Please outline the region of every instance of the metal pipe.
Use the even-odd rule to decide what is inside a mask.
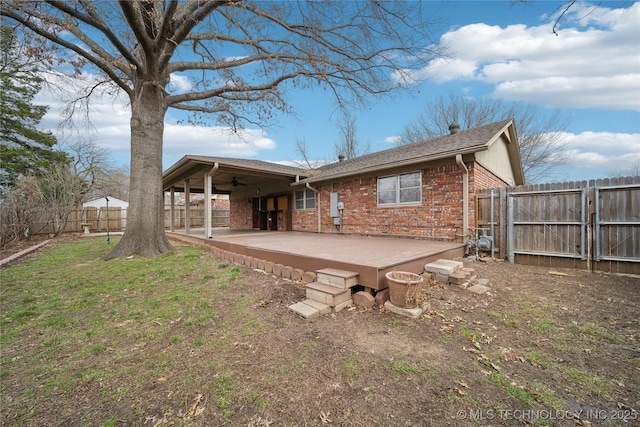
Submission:
[[[600,203],[599,196],[599,188],[595,186],[594,190],[595,208],[595,232],[596,248],[595,258],[597,262],[602,260],[601,256],[600,227],[600,211],[599,207]]]
[[[587,206],[588,206],[586,202],[587,198],[587,193],[586,189],[582,189],[581,196],[581,227],[580,231],[581,241],[581,259],[584,260],[586,259],[586,252],[585,248],[586,244],[586,223],[587,219],[586,212]]]
[[[558,252],[536,251],[518,250],[514,250],[514,254],[531,255],[540,255],[554,257],[564,258],[568,258],[581,259],[581,255],[579,254],[562,253]]]
[[[318,201],[317,206],[317,232],[321,234],[321,202],[320,191],[314,188],[308,183],[306,183],[306,188],[307,188],[313,191],[317,196]]]
[[[514,199],[512,195],[508,193],[507,200],[507,252],[508,262],[513,264],[515,260],[514,249]]]
[[[109,223],[109,208],[108,204],[109,200],[108,197],[105,197],[106,203],[106,244],[109,244],[110,242]]]
[[[171,185],[170,192],[170,230],[171,232],[175,232],[175,187]]]
[[[582,225],[582,221],[514,221],[514,225],[540,225],[544,226],[551,225]]]
[[[463,236],[464,234],[463,241],[466,241],[468,237],[468,206],[469,202],[468,197],[468,187],[469,183],[468,170],[462,159],[462,155],[457,154],[455,158],[458,167],[462,170],[463,174]]]
[[[621,189],[625,189],[636,188],[640,187],[640,184],[630,184],[626,185],[608,186],[603,186],[599,187],[598,186],[599,190],[604,190]]]
[[[640,222],[638,221],[600,221],[599,224],[602,225],[608,225],[627,226],[640,226]]]
[[[566,193],[579,192],[583,190],[581,188],[577,188],[575,189],[569,189],[551,190],[529,191],[525,191],[519,192],[521,191],[511,193],[515,198],[515,196],[526,195],[541,194],[562,193]]]
[[[640,263],[640,259],[636,258],[615,257],[604,256],[600,256],[599,262],[600,261],[614,261],[627,262],[631,262]]]
[[[587,246],[587,260],[586,258],[587,265],[587,269],[590,273],[593,270],[591,249],[592,235],[592,231],[591,224],[587,223],[589,224],[586,224],[586,228],[587,240],[589,243]]]
[[[495,258],[495,243],[494,216],[494,190],[492,189],[490,193],[490,222],[491,244],[491,258]]]

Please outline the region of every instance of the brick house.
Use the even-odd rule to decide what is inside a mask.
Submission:
[[[343,160],[312,170],[260,161],[199,156],[185,156],[163,173],[163,185],[166,191],[192,193],[216,194],[230,194],[231,228],[395,236],[465,242],[475,223],[475,193],[481,189],[525,184],[514,121],[510,119],[460,132],[454,125],[449,135],[373,153],[353,159]]]

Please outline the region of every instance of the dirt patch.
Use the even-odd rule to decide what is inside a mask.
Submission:
[[[29,240],[23,239],[19,239],[15,240],[0,248],[0,259],[4,259],[10,256],[20,252],[36,245],[50,238],[49,236],[45,235],[38,235],[32,236]]]
[[[8,263],[0,265],[0,268],[5,268],[9,266],[14,266],[19,265],[25,262],[24,258],[33,253],[28,251],[28,250],[37,246],[47,240],[51,241],[40,248],[35,249],[35,253],[41,250],[45,247],[54,247],[66,243],[76,241],[80,237],[76,234],[68,234],[57,236],[41,234],[32,236],[28,239],[17,239],[0,248],[0,260],[3,260],[17,254],[27,251],[24,256],[20,256]]]
[[[490,282],[490,291],[480,296],[456,286],[427,283],[422,291],[429,306],[423,316],[414,320],[396,315],[376,306],[369,311],[354,307],[309,321],[292,314],[286,306],[304,299],[304,286],[240,266],[242,286],[224,288],[224,296],[207,308],[215,312],[215,319],[187,329],[177,314],[175,323],[168,326],[166,337],[181,336],[178,342],[145,340],[150,332],[140,329],[141,340],[126,342],[121,348],[90,353],[94,366],[111,366],[115,374],[86,380],[82,387],[58,393],[49,399],[34,399],[31,406],[24,404],[24,395],[44,387],[37,378],[26,378],[28,367],[19,364],[41,337],[26,336],[12,341],[10,349],[3,349],[3,362],[12,365],[5,380],[11,384],[3,390],[2,425],[45,425],[68,426],[84,425],[291,426],[412,426],[535,425],[576,426],[637,425],[640,406],[640,361],[639,334],[640,278],[568,270],[553,274],[546,268],[519,265],[474,262],[466,264]],[[153,358],[153,364],[168,363],[166,378],[150,373],[146,381],[133,384],[115,373],[126,370],[136,374],[150,363],[142,354],[165,355],[167,359]],[[238,310],[244,310],[245,328],[237,330],[226,321],[238,318]],[[105,295],[102,308],[106,314],[117,301]],[[112,362],[118,352],[130,355],[116,367]],[[68,347],[59,355],[62,367],[66,353],[76,350]],[[248,297],[252,303],[245,306],[237,304]],[[208,280],[203,271],[197,279]]]

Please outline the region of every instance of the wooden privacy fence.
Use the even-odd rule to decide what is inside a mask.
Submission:
[[[227,207],[212,207],[211,214],[211,227],[230,227],[230,209]],[[190,222],[190,228],[204,228],[204,207],[200,206],[193,206],[189,208]],[[174,220],[175,228],[180,229],[185,228],[185,221],[186,211],[184,206],[176,206],[174,209]],[[165,229],[169,229],[171,225],[171,213],[170,208],[165,208],[164,223]]]
[[[88,224],[91,232],[97,232],[106,231],[108,217],[110,231],[122,231],[126,226],[126,209],[118,207],[109,207],[108,214],[106,208],[86,207],[71,210],[63,225],[60,220],[52,220],[47,214],[38,215],[29,225],[29,232],[35,235],[42,234],[67,233],[80,232],[84,230],[84,225]]]
[[[609,179],[554,184],[534,185],[484,190],[476,195],[476,227],[492,237],[495,255],[513,262],[560,267],[580,268],[601,271],[636,274],[640,274],[640,176],[627,178]]]
[[[107,231],[107,224],[109,231],[117,232],[125,229],[126,227],[127,209],[119,207],[108,207],[110,208],[102,207],[98,208],[94,207],[84,208],[84,219],[83,224],[88,224],[90,232],[103,232]]]
[[[107,217],[110,232],[122,231],[126,228],[127,216],[127,209],[119,207],[109,207],[108,212],[105,207],[89,207],[82,209],[75,209],[70,212],[62,233],[83,232],[85,223],[89,228],[89,232],[105,232],[107,228]],[[51,234],[55,232],[55,225],[43,216],[43,218],[38,219],[29,226],[31,234]],[[230,223],[229,208],[212,208],[212,227],[228,227]],[[190,226],[195,228],[204,227],[204,207],[191,207],[189,211],[190,215]],[[174,211],[176,228],[184,228],[185,210],[184,206],[177,206]],[[165,208],[164,220],[165,228],[170,228],[170,208]]]

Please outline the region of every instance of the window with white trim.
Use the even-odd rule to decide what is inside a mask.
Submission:
[[[296,210],[308,210],[315,209],[315,193],[311,190],[305,189],[303,190],[299,190],[295,191],[295,206]]]
[[[383,177],[379,177],[377,183],[378,187],[377,191],[378,201],[378,205],[387,206],[391,205],[414,204],[421,203],[421,172],[413,172],[409,173]]]

